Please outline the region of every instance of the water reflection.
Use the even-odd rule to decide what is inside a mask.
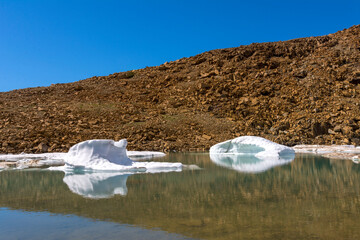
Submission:
[[[44,235],[46,240],[57,240],[62,239],[73,240],[82,239],[91,240],[130,239],[153,240],[170,240],[191,239],[179,234],[170,233],[156,229],[147,229],[143,227],[134,225],[122,224],[106,221],[95,221],[87,218],[79,217],[75,215],[67,215],[55,214],[44,212],[37,212],[35,213],[9,209],[0,207],[0,222],[2,217],[6,216],[6,224],[0,224],[0,239],[8,239],[6,240],[17,239],[35,240],[44,239]],[[7,236],[6,238],[2,236]]]
[[[98,221],[102,220],[117,223],[144,227],[150,229],[157,229],[190,237],[204,239],[334,239],[360,239],[360,232],[357,225],[360,217],[360,166],[349,161],[331,160],[310,155],[296,155],[296,159],[288,164],[257,174],[244,174],[217,165],[210,161],[208,154],[169,154],[164,161],[198,165],[204,170],[175,172],[163,174],[134,174],[126,178],[127,196],[115,195],[111,198],[93,200],[73,193],[63,181],[65,173],[57,171],[4,171],[0,173],[0,207],[30,211],[77,215]],[[8,223],[8,215],[0,214],[0,223]],[[116,229],[104,229],[98,231],[114,231]],[[29,239],[25,235],[19,239]],[[60,234],[58,238],[67,239]],[[80,235],[77,239],[83,239]]]
[[[127,193],[127,188],[126,183],[127,179],[130,174],[119,173],[113,172],[95,172],[91,173],[66,173],[63,180],[72,192],[87,198],[109,198],[115,195],[120,195],[125,196]]]
[[[282,165],[287,164],[294,160],[295,156],[294,154],[279,157],[273,156],[266,157],[260,158],[255,155],[251,154],[210,154],[210,158],[215,164],[231,169],[241,172],[253,173],[257,173],[266,171],[274,167]]]
[[[63,180],[72,192],[86,198],[98,199],[103,198],[110,198],[116,195],[126,196],[128,192],[126,184],[128,176],[135,174],[152,173],[152,174],[157,173],[182,172],[182,170],[178,168],[167,168],[141,169],[124,172],[122,171],[103,171],[89,170],[85,168],[78,168],[80,167],[72,168],[64,168],[58,168],[65,172]]]

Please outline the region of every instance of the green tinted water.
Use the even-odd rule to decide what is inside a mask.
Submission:
[[[348,161],[332,160],[306,155],[297,155],[295,160],[286,165],[278,166],[261,173],[243,173],[216,165],[210,161],[208,154],[173,154],[162,160],[199,165],[203,170],[150,174],[118,175],[81,175],[66,182],[64,172],[36,171],[0,171],[0,240],[6,234],[4,239],[41,239],[45,235],[47,239],[176,239],[188,238],[211,239],[360,239],[360,231],[358,225],[360,217],[360,166]]]

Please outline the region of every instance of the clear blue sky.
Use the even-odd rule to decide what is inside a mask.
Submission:
[[[176,1],[138,0],[125,1],[59,0],[0,0],[0,91],[8,91],[13,89],[40,86],[47,86],[53,83],[71,82],[94,76],[107,75],[113,73],[157,65],[184,57],[189,57],[208,50],[246,45],[255,42],[279,41],[302,37],[325,35],[360,23],[360,0],[324,1],[309,0],[295,1],[257,0],[249,1],[221,0],[180,0]]]

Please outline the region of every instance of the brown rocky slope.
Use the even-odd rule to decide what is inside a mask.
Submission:
[[[30,88],[0,93],[0,152],[5,153],[51,151],[67,151],[72,144],[89,139],[115,139],[128,138],[130,150],[175,150],[179,151],[206,150],[213,144],[242,135],[258,135],[286,145],[303,144],[360,144],[360,25],[326,36],[297,39],[283,42],[263,43],[255,43],[247,46],[209,51],[193,57],[181,59],[158,66],[100,77],[94,77],[77,82],[66,84],[56,84],[48,87]]]

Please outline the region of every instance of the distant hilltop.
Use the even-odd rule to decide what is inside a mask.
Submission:
[[[304,38],[281,42],[259,43],[233,48],[213,50],[191,57],[165,63],[159,66],[126,72],[115,73],[108,76],[94,77],[73,83],[53,85],[49,87],[30,88],[0,93],[0,153],[6,153],[67,151],[71,145],[87,139],[127,139],[129,150],[191,151],[208,150],[211,145],[242,135],[251,135],[260,136],[284,145],[307,144],[360,144],[360,24],[338,32],[324,36]]]

